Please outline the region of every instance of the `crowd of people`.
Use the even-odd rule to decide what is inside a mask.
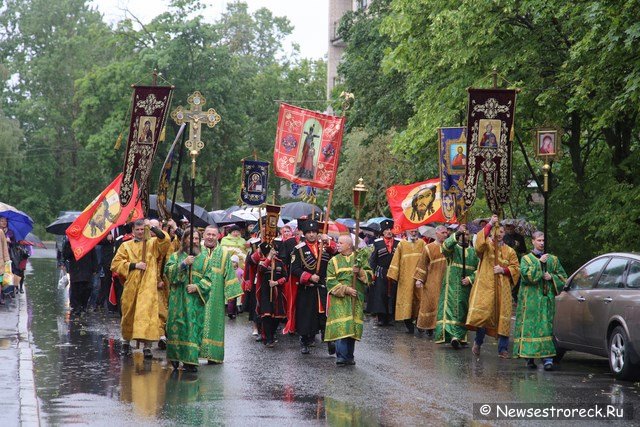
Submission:
[[[0,260],[2,267],[0,271],[0,285],[1,289],[0,296],[0,305],[5,305],[7,300],[15,299],[17,293],[24,293],[24,279],[25,271],[28,259],[31,255],[31,245],[24,241],[17,240],[13,232],[9,227],[9,219],[0,215]]]
[[[379,237],[362,239],[357,249],[353,233],[331,237],[322,233],[323,224],[315,218],[303,218],[279,228],[279,237],[267,242],[260,238],[259,227],[244,229],[234,224],[222,230],[214,226],[193,230],[186,224],[180,227],[172,220],[163,225],[157,220],[137,220],[128,230],[112,231],[93,252],[76,261],[67,242],[62,249],[63,265],[69,276],[71,313],[79,316],[90,307],[106,307],[121,314],[122,355],[132,354],[131,340],[141,342],[145,358],[152,358],[151,346],[156,341],[175,369],[196,372],[201,358],[214,365],[224,361],[225,316],[233,320],[241,313],[248,313],[254,338],[272,349],[282,334],[298,334],[303,356],[313,351],[318,335],[330,354],[335,354],[337,366],[354,365],[355,342],[362,338],[365,314],[371,316],[377,328],[402,323],[408,333],[426,337],[460,350],[468,344],[468,331],[476,331],[471,351],[479,358],[486,334],[497,339],[499,358],[523,357],[530,368],[536,368],[535,358],[541,359],[545,370],[552,370],[555,351],[552,335],[555,295],[561,291],[566,275],[556,256],[544,253],[544,235],[536,231],[531,238],[532,250],[528,254],[525,239],[509,225],[503,227],[495,216],[482,224],[474,236],[463,225],[438,226],[430,239],[421,235],[418,230],[407,230],[402,237],[393,235],[393,220],[382,221]],[[508,348],[514,304],[517,308],[512,353]]]

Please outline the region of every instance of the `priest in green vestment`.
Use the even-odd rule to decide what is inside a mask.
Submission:
[[[200,357],[207,359],[209,363],[222,363],[224,359],[225,305],[229,300],[239,297],[243,292],[232,265],[231,258],[233,254],[225,248],[218,244],[219,231],[216,227],[208,226],[203,233],[204,246],[202,252],[194,261],[195,270],[203,272],[202,284],[209,287],[209,297],[205,309],[203,328],[203,337],[200,349]]]
[[[199,351],[202,340],[202,326],[204,318],[205,305],[208,299],[209,287],[203,284],[203,271],[193,268],[189,278],[189,266],[194,264],[195,258],[200,252],[200,238],[198,232],[194,230],[192,251],[188,250],[191,242],[191,234],[188,229],[183,235],[181,241],[181,250],[170,255],[165,267],[165,274],[169,282],[169,293],[168,316],[166,332],[167,336],[167,361],[168,359],[176,370],[180,361],[182,362],[185,370],[193,372],[197,371]]]
[[[441,251],[446,260],[446,268],[442,283],[442,287],[439,300],[435,334],[435,343],[450,343],[454,349],[459,349],[460,345],[467,343],[467,330],[465,326],[469,304],[469,297],[479,261],[466,230],[466,225],[462,224],[456,233],[447,238],[443,243]],[[465,255],[463,266],[463,250]]]
[[[553,369],[553,357],[556,353],[553,341],[553,323],[555,312],[555,297],[562,289],[568,276],[556,256],[544,252],[545,235],[541,232],[534,232],[532,240],[534,251],[522,257],[520,265],[521,273],[521,283],[518,298],[514,336],[513,357],[527,358],[527,366],[532,369],[537,369],[533,358],[542,358],[544,369],[548,371]]]
[[[338,240],[338,248],[339,254],[330,259],[327,269],[326,285],[328,293],[327,318],[325,333],[325,341],[336,341],[337,366],[355,365],[354,354],[355,341],[361,339],[363,330],[363,313],[366,288],[372,281],[373,273],[368,264],[368,254],[362,252],[362,256],[354,252],[354,244],[350,235],[341,235]],[[356,277],[354,286],[354,273]]]

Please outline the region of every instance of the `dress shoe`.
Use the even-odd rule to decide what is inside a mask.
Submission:
[[[334,342],[329,342],[327,343],[328,347],[328,351],[329,355],[334,355],[336,352],[336,347]]]
[[[457,351],[460,347],[460,341],[456,338],[452,338],[451,343],[452,348],[456,349]]]
[[[348,362],[342,359],[338,359],[337,361],[336,359],[336,365],[339,366],[345,366],[347,363]]]
[[[501,352],[499,352],[498,357],[502,359],[509,359],[510,357],[509,352],[505,350]]]
[[[143,354],[145,359],[152,359],[153,357],[152,353],[150,348],[144,348],[143,350]]]
[[[533,359],[529,359],[526,364],[527,368],[534,370],[537,369],[537,365],[535,363]]]
[[[548,363],[544,365],[544,370],[547,371],[553,371],[554,369],[553,365],[552,363]]]
[[[209,365],[217,365],[221,363],[213,360],[208,360],[207,363]]]
[[[354,359],[350,360],[347,360],[346,363],[345,361],[346,365],[355,365],[356,363]]]
[[[310,352],[309,347],[307,346],[302,346],[301,351],[302,354],[309,354]]]
[[[474,343],[472,347],[472,352],[475,356],[479,357],[480,356],[481,346],[475,343]]]
[[[160,339],[158,342],[158,348],[161,350],[166,350],[167,346],[167,342],[165,337],[161,338]]]
[[[184,364],[183,367],[185,371],[186,372],[190,372],[194,373],[198,371],[198,369],[196,365],[192,364]]]

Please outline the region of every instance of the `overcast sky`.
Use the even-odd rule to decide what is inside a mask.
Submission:
[[[244,0],[248,5],[251,12],[261,7],[265,7],[271,10],[275,16],[287,16],[294,27],[293,33],[285,42],[285,48],[288,52],[292,42],[299,43],[302,57],[321,58],[326,55],[328,42],[328,0]],[[169,2],[168,0],[93,0],[92,4],[98,7],[107,22],[113,23],[122,20],[126,15],[127,9],[144,23],[148,22],[155,16],[165,11]],[[214,21],[226,8],[226,4],[230,2],[225,0],[203,0],[202,3],[208,5],[205,16],[212,16]]]

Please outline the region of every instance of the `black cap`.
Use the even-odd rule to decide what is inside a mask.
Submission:
[[[310,232],[311,231],[318,232],[320,227],[320,226],[319,222],[313,219],[308,219],[304,220],[299,220],[298,223],[298,228],[304,233]]]
[[[238,225],[234,224],[229,227],[228,228],[228,232],[230,233],[234,231],[241,231],[241,229]]]
[[[393,220],[384,220],[380,222],[380,226],[381,232],[382,232],[388,229],[392,229],[394,227],[394,223]]]

